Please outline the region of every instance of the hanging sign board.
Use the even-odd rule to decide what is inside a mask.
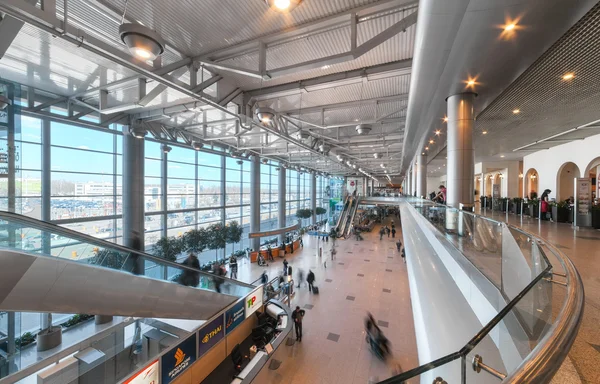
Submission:
[[[161,361],[161,384],[169,384],[184,371],[193,364],[197,356],[196,339],[196,334],[193,335],[162,356]]]
[[[127,380],[122,384],[159,384],[159,364],[157,359],[148,365],[134,376]]]

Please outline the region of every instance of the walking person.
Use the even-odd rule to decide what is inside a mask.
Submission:
[[[312,290],[314,286],[315,276],[314,274],[310,269],[306,280],[308,284],[309,292],[312,292]]]
[[[223,284],[223,280],[222,277],[224,274],[223,268],[217,263],[215,262],[213,265],[213,270],[214,278],[213,276],[215,287],[216,292],[221,293],[221,285]]]
[[[395,238],[396,230],[393,226],[391,231],[392,235],[392,238]]]
[[[300,287],[304,279],[304,274],[302,270],[300,268],[298,271],[298,284],[297,288],[301,288]]]
[[[283,275],[286,276],[287,276],[288,265],[288,261],[284,258],[283,263]]]
[[[238,266],[237,259],[234,255],[231,255],[229,263],[230,267],[230,278],[235,279],[237,279]]]
[[[200,268],[200,264],[198,258],[194,253],[190,253],[186,259],[181,263],[184,265],[191,268],[198,270],[194,271],[189,269],[184,269],[181,279],[181,283],[186,286],[194,286],[192,287],[198,286],[200,280],[200,276],[199,272],[197,272]]]
[[[335,248],[333,246],[331,249],[331,260],[333,261],[335,256],[337,252]]]
[[[403,248],[401,252],[401,256],[404,262],[405,264],[406,262],[405,248]]]
[[[302,336],[302,324],[303,318],[305,314],[305,311],[301,309],[298,305],[295,310],[294,310],[292,314],[292,318],[294,321],[296,337],[296,341],[297,341],[301,342]]]
[[[386,226],[385,228],[386,230],[387,236],[389,239],[390,235],[391,231],[390,231],[389,227]]]
[[[399,252],[401,252],[402,243],[401,240],[398,240],[396,243],[398,253]]]
[[[380,241],[382,240],[383,236],[385,233],[385,228],[383,227],[382,226],[379,232],[380,236]]]

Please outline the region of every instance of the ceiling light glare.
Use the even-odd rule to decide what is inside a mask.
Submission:
[[[143,25],[135,23],[125,23],[119,26],[119,33],[122,41],[128,48],[131,54],[144,61],[153,60],[164,52],[165,45],[164,41],[158,33]]]
[[[563,77],[562,76],[563,80],[570,80],[574,78],[574,73],[566,73]]]
[[[515,109],[511,112],[514,114],[519,114],[521,112],[520,109]]]
[[[193,141],[192,144],[192,148],[197,151],[201,150],[204,146],[204,144],[200,141]]]
[[[442,133],[441,132],[440,130],[436,130],[435,132],[436,136],[438,136]]]
[[[504,30],[508,32],[514,30],[516,26],[514,23],[510,23],[510,24],[505,25]]]
[[[487,131],[483,131],[482,134],[485,135],[488,133]]]
[[[434,144],[434,140],[430,140],[429,142],[430,144]]]
[[[467,82],[467,86],[472,87],[475,85],[475,80],[468,80]]]
[[[425,150],[428,151],[429,149],[429,147],[425,147]]]
[[[331,68],[330,67],[330,65],[325,65],[320,68],[324,70]]]
[[[503,158],[506,156],[504,155],[499,156],[502,158]]]
[[[265,0],[266,4],[274,11],[281,13],[286,13],[291,11],[299,5],[303,0]]]
[[[446,115],[443,119],[443,122],[447,123],[448,122],[448,118]],[[472,84],[469,85],[474,85],[474,81],[473,80]]]
[[[259,122],[261,122],[264,124],[268,124],[272,122],[275,117],[276,112],[272,109],[267,107],[257,107],[255,111],[255,115]]]

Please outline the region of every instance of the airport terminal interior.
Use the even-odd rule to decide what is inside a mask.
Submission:
[[[0,0],[0,384],[472,384],[600,384],[600,1],[591,0]]]

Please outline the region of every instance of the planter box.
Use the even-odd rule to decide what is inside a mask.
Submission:
[[[592,212],[592,227],[596,229],[600,229],[600,209],[593,209]]]
[[[516,202],[511,202],[510,205],[510,211],[511,213],[520,214],[521,212],[521,204],[523,203],[519,202],[515,203]]]
[[[528,204],[529,215],[534,218],[538,218],[539,216],[539,204]]]
[[[36,340],[37,342],[37,351],[42,352],[56,347],[62,343],[62,328],[59,326],[54,326],[49,329],[38,332]]]
[[[556,206],[552,206],[552,216],[554,221],[561,223],[566,223],[569,219],[569,215],[570,213],[568,208],[560,208]]]

